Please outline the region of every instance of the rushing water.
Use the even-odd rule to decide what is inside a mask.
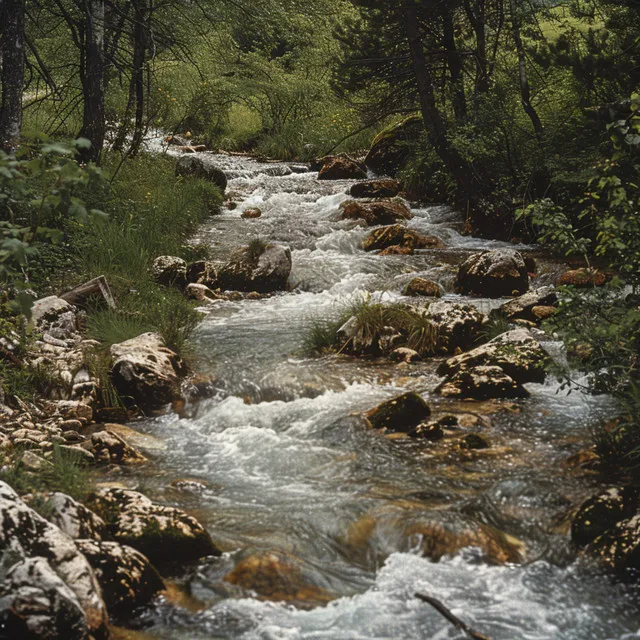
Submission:
[[[574,557],[567,540],[570,511],[598,485],[586,472],[567,470],[566,459],[585,445],[591,426],[612,409],[604,398],[559,394],[556,382],[528,386],[533,397],[517,403],[450,403],[433,396],[438,380],[432,363],[405,367],[340,357],[305,359],[302,348],[308,330],[318,318],[330,318],[355,298],[369,295],[382,300],[400,300],[403,285],[417,274],[436,280],[450,292],[456,266],[469,252],[502,245],[460,235],[458,217],[446,207],[417,208],[409,227],[441,237],[448,248],[403,256],[366,255],[359,247],[368,230],[337,219],[339,204],[347,198],[348,182],[317,182],[315,173],[296,173],[284,165],[261,164],[250,159],[218,157],[231,178],[229,189],[240,206],[213,219],[197,240],[209,243],[222,260],[233,248],[257,236],[292,247],[294,291],[267,299],[217,303],[209,307],[194,344],[202,369],[217,376],[220,393],[180,417],[173,414],[144,423],[141,428],[163,442],[151,451],[158,461],[157,490],[163,498],[193,510],[226,554],[195,569],[184,582],[203,605],[194,611],[162,600],[143,620],[154,638],[232,638],[275,640],[451,639],[465,637],[440,615],[413,596],[416,590],[438,598],[471,626],[495,640],[571,640],[640,638],[640,621],[634,592]],[[436,413],[465,413],[470,422],[461,429],[481,432],[493,445],[485,451],[464,453],[441,442],[427,443],[385,438],[365,427],[358,413],[410,388],[423,394]],[[518,539],[524,550],[524,563],[502,566],[487,564],[473,548],[434,563],[420,556],[415,538],[406,533],[411,524],[436,517],[487,523]],[[221,579],[242,556],[263,550],[295,557],[305,580],[334,598],[330,604],[313,608],[266,601],[226,585]],[[159,488],[178,477],[199,478],[205,487],[187,494]],[[556,265],[540,260],[539,284],[551,278]],[[263,209],[260,220],[242,220],[240,213],[252,205]],[[487,312],[497,301],[469,300]]]

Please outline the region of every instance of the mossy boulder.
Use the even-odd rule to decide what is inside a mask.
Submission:
[[[527,292],[529,288],[529,275],[524,258],[519,252],[508,249],[500,249],[474,254],[461,264],[457,275],[456,288],[460,293],[494,298],[521,295]]]
[[[572,522],[571,529],[571,540],[577,547],[585,547],[622,521],[632,518],[636,513],[640,504],[640,490],[634,487],[628,486],[624,487],[613,487],[588,499],[581,505]]]
[[[266,293],[287,289],[288,281],[292,266],[291,252],[289,248],[278,244],[255,242],[240,248],[232,254],[228,263],[219,269],[217,276],[219,286],[226,290]]]
[[[440,286],[436,283],[428,279],[417,277],[411,280],[404,288],[401,295],[415,297],[426,297],[439,298],[442,296]]]
[[[367,177],[366,170],[359,164],[349,158],[341,156],[330,156],[322,160],[322,165],[319,171],[318,180],[339,180],[362,179]]]
[[[438,339],[440,352],[444,354],[452,353],[459,349],[466,350],[478,344],[487,322],[487,317],[475,307],[471,305],[465,305],[438,300],[430,303],[426,310],[426,315],[437,328]]]
[[[394,246],[410,249],[411,253],[415,249],[436,248],[440,248],[444,246],[441,240],[434,236],[426,236],[414,230],[409,229],[401,224],[393,224],[372,231],[363,242],[363,250],[368,251],[382,250]]]
[[[525,329],[516,329],[500,335],[485,344],[470,351],[448,359],[441,364],[437,371],[439,375],[452,376],[460,372],[481,366],[498,367],[518,383],[543,382],[546,376],[546,368],[550,361],[550,357],[537,340]]]
[[[397,200],[347,201],[340,206],[342,219],[357,220],[363,220],[369,226],[388,225],[392,225],[400,220],[408,220],[413,218],[412,212],[402,200],[396,199]]]
[[[382,132],[375,137],[365,160],[365,165],[379,175],[387,175],[393,177],[406,165],[412,154],[411,145],[418,141],[424,130],[424,123],[422,117],[418,115],[412,115]]]
[[[413,392],[409,392],[382,403],[365,414],[366,419],[373,429],[385,429],[392,432],[408,433],[429,417],[431,413],[430,407],[421,396]]]
[[[557,278],[556,283],[559,286],[572,286],[578,288],[600,287],[605,285],[608,279],[606,274],[596,269],[581,268],[567,271]]]
[[[377,179],[358,182],[353,185],[350,190],[350,194],[355,198],[392,198],[397,196],[400,192],[402,188],[402,183],[394,179]]]
[[[180,157],[177,162],[175,172],[177,176],[185,178],[195,178],[209,181],[218,186],[223,193],[227,186],[227,177],[223,170],[218,167],[213,158],[207,155],[196,155],[188,154]]]
[[[460,399],[472,399],[476,400],[529,398],[530,394],[523,386],[506,374],[502,368],[495,366],[476,366],[464,370],[458,371],[451,375],[437,387],[436,392],[444,397]]]
[[[149,558],[154,564],[161,566],[176,563],[194,561],[204,556],[219,556],[220,552],[203,526],[194,518],[178,508],[156,504],[144,495],[134,491],[117,488],[104,488],[90,495],[86,504],[107,523],[111,535],[118,543],[135,548]]]

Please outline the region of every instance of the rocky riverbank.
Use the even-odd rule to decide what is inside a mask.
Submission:
[[[157,463],[143,446],[134,446],[122,421],[214,394],[266,415],[288,402],[265,402],[240,392],[229,393],[230,383],[210,375],[196,377],[158,334],[148,333],[112,346],[98,370],[93,363],[98,345],[83,336],[83,301],[63,295],[37,301],[33,309],[34,342],[23,364],[29,367],[45,366],[52,374],[51,399],[28,402],[12,397],[2,397],[0,428],[5,461],[33,480],[56,469],[60,459],[97,470],[98,483],[80,502],[58,490],[18,494],[5,483],[0,484],[0,541],[7,560],[1,588],[5,624],[16,637],[108,637],[108,622],[126,625],[172,586],[167,579],[196,567],[199,592],[215,591],[215,599],[251,595],[308,609],[350,593],[326,569],[345,561],[371,571],[395,552],[416,551],[433,561],[464,555],[471,546],[488,566],[515,565],[533,560],[540,549],[523,522],[519,527],[471,502],[464,510],[453,509],[437,464],[462,468],[452,484],[465,483],[464,492],[473,495],[491,473],[487,461],[503,471],[510,464],[527,465],[512,454],[514,445],[493,443],[485,427],[501,415],[519,414],[534,385],[543,385],[554,352],[540,324],[556,312],[559,300],[556,288],[539,278],[537,265],[528,252],[504,246],[469,252],[439,270],[407,268],[392,299],[367,300],[335,321],[321,367],[343,366],[341,377],[353,363],[354,381],[366,380],[367,370],[393,381],[384,403],[372,392],[352,408],[356,414],[344,422],[350,408],[338,406],[340,431],[329,424],[330,441],[323,448],[353,437],[375,457],[389,443],[409,451],[406,459],[387,453],[371,467],[381,473],[388,466],[421,467],[419,482],[409,477],[403,494],[367,478],[366,504],[340,516],[342,527],[320,555],[327,563],[309,560],[303,538],[296,544],[268,533],[275,523],[262,526],[258,512],[251,511],[252,526],[245,532],[234,509],[212,521],[204,511],[196,520],[183,509],[119,485],[122,469],[151,470]],[[173,256],[157,256],[151,268],[155,281],[196,301],[209,316],[305,296],[304,284],[297,284],[296,259],[304,258],[305,245],[292,249],[279,239],[283,233],[268,227],[278,241],[263,241],[247,226],[250,242],[235,242],[225,259],[189,262]],[[386,179],[345,184],[353,198],[332,204],[332,222],[360,233],[357,250],[367,259],[402,266],[406,260],[445,255],[448,240],[439,228],[433,234],[408,226],[415,214],[399,196],[401,184]],[[620,572],[635,567],[638,500],[624,489],[587,502],[573,525],[573,543]],[[364,178],[361,164],[333,158],[320,164],[322,180]],[[262,202],[246,201],[237,214],[243,226],[270,219],[270,212]],[[596,458],[588,452],[559,474],[583,473],[590,483]],[[204,445],[195,425],[186,420],[184,450]],[[321,469],[335,463],[337,471],[358,453],[355,439],[342,459],[324,456]],[[571,501],[554,511],[565,530],[579,491],[572,487]],[[333,392],[305,383],[296,399],[320,398]],[[114,406],[104,403],[105,384],[111,384],[121,401]],[[296,468],[309,453],[297,449],[284,465]],[[593,509],[606,512],[601,529],[590,526]],[[11,355],[21,337],[3,337],[3,349]],[[286,418],[287,428],[303,429],[304,419],[296,415]],[[295,476],[288,476],[274,494],[296,486]],[[271,374],[287,382],[286,372],[279,363],[261,382]],[[360,470],[330,490],[338,496]],[[254,323],[241,329],[249,339],[262,327]],[[203,447],[193,460],[198,469],[209,454]],[[221,429],[232,433],[239,428],[229,416]],[[241,455],[272,455],[266,441],[263,449]],[[275,437],[274,424],[267,422],[262,431]],[[199,491],[212,492],[206,482],[195,481]],[[212,181],[222,181],[207,159]],[[393,391],[394,386],[415,386],[415,391]],[[243,442],[233,442],[228,449],[242,452]],[[331,545],[338,546],[340,559],[332,558]],[[314,524],[323,545],[325,530]],[[371,500],[386,493],[383,505]],[[215,431],[204,440],[215,441]]]

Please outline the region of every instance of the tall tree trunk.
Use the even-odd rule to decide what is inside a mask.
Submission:
[[[543,142],[544,128],[537,112],[531,103],[530,87],[526,69],[525,52],[520,30],[520,25],[519,8],[516,0],[509,0],[509,5],[511,17],[513,37],[518,57],[519,71],[519,81],[522,107],[532,122],[536,137],[539,142]]]
[[[453,106],[457,122],[464,122],[467,118],[467,104],[464,85],[463,70],[463,62],[457,47],[455,37],[455,30],[451,8],[444,7],[442,12],[443,26],[443,44],[447,54],[447,65],[450,71],[453,88]]]
[[[406,0],[404,11],[405,25],[419,97],[421,112],[429,140],[440,157],[456,180],[460,190],[467,201],[476,201],[479,194],[479,185],[470,166],[451,145],[447,137],[447,128],[446,123],[436,104],[433,80],[424,52],[418,26],[418,10],[416,0]]]
[[[85,17],[84,40],[84,61],[82,78],[84,103],[83,118],[83,124],[79,135],[89,140],[91,144],[90,148],[81,152],[80,156],[82,160],[98,162],[103,148],[105,135],[104,78],[105,61],[104,54],[104,25],[105,11],[104,0],[84,0]]]
[[[148,44],[147,40],[149,13],[148,0],[133,0],[134,10],[134,44],[133,65],[130,92],[130,98],[135,95],[135,102],[134,131],[130,151],[131,156],[137,154],[142,143],[144,132],[144,119],[146,104],[145,82],[144,78]]]
[[[472,8],[470,0],[464,0],[464,6],[465,12],[474,32],[476,44],[475,59],[476,68],[475,81],[475,92],[476,96],[487,92],[489,88],[489,83],[487,53],[486,20],[485,13],[485,0],[478,0]]]
[[[24,27],[25,5],[24,0],[0,0],[0,49],[2,56],[2,70],[1,74],[2,88],[2,97],[0,117],[0,145],[7,150],[14,148],[18,143],[22,126],[22,100],[24,85],[25,41]]]

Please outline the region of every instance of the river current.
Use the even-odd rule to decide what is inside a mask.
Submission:
[[[369,230],[338,218],[339,204],[347,199],[348,181],[318,182],[317,175],[298,167],[220,155],[217,160],[230,178],[228,190],[239,206],[211,219],[195,241],[209,244],[216,259],[222,260],[236,247],[256,237],[288,245],[293,252],[292,291],[261,300],[221,301],[202,309],[206,314],[192,345],[201,371],[216,376],[217,395],[184,410],[137,424],[150,437],[144,452],[156,459],[154,476],[143,480],[156,497],[188,509],[203,522],[224,554],[179,577],[200,604],[186,607],[165,599],[143,618],[145,630],[152,638],[274,640],[450,640],[466,637],[414,594],[420,592],[436,597],[475,630],[495,640],[624,640],[640,637],[640,616],[635,592],[574,555],[567,538],[571,509],[598,489],[597,477],[567,465],[567,459],[588,444],[591,428],[612,411],[609,399],[559,391],[558,381],[527,385],[532,398],[515,402],[452,403],[435,396],[435,362],[406,366],[339,356],[311,358],[304,355],[304,341],[315,321],[336,316],[355,299],[401,300],[402,286],[418,274],[444,286],[447,300],[468,302],[487,312],[502,301],[463,298],[451,292],[457,266],[471,252],[507,245],[461,235],[459,215],[444,206],[414,208],[409,227],[442,238],[447,248],[419,251],[413,256],[381,256],[365,253],[360,246]],[[492,443],[488,450],[464,452],[442,444],[384,437],[366,427],[358,414],[408,389],[421,393],[436,414],[452,412],[468,416],[461,429],[480,433]],[[499,566],[488,564],[473,547],[434,562],[420,556],[419,541],[407,533],[410,524],[437,516],[489,524],[520,541],[524,562]],[[266,551],[294,558],[305,580],[332,597],[322,606],[272,602],[224,585],[221,579],[243,556]],[[517,246],[538,259],[537,286],[552,280],[559,266],[536,253],[535,247]],[[169,484],[177,478],[196,478],[195,491],[179,491]],[[250,206],[263,210],[260,219],[243,220],[240,213]],[[551,337],[543,344],[558,358],[562,351]]]

